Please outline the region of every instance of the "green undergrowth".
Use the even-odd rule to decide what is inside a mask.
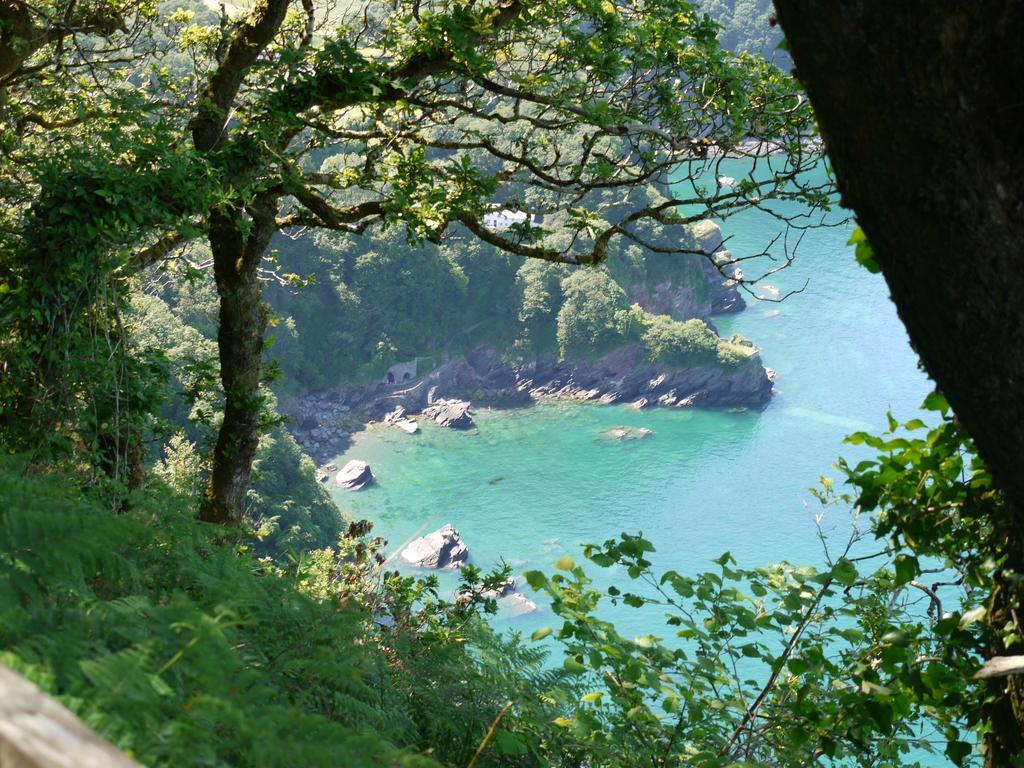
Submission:
[[[40,685],[126,753],[150,766],[466,765],[514,685],[519,686],[541,667],[542,653],[491,636],[479,619],[477,605],[459,606],[438,601],[430,583],[392,578],[385,587],[369,578],[379,564],[358,529],[336,549],[318,551],[279,565],[255,556],[242,541],[225,539],[225,531],[194,521],[189,500],[160,485],[133,497],[129,511],[116,516],[52,476],[27,477],[21,465],[5,458],[0,468],[0,660]],[[479,660],[497,657],[506,661],[484,666]]]
[[[985,692],[973,679],[991,636],[983,597],[991,588],[991,532],[974,510],[1003,511],[1003,501],[940,396],[924,404],[942,416],[931,430],[922,421],[896,422],[881,437],[858,433],[849,440],[878,452],[876,459],[837,465],[858,493],[840,495],[828,478],[814,492],[822,516],[848,507],[855,510],[848,540],[826,542],[824,569],[781,563],[747,570],[726,553],[705,573],[656,572],[651,541],[625,533],[553,564],[556,572],[529,571],[522,576],[552,620],[527,642],[516,634],[496,635],[485,620],[497,601],[486,596],[512,574],[506,565],[485,574],[471,563],[462,569],[463,587],[455,600],[440,595],[436,577],[410,578],[388,571],[367,523],[352,523],[333,546],[263,558],[250,534],[196,522],[194,497],[157,478],[112,509],[95,490],[77,490],[69,475],[0,457],[0,660],[39,684],[122,750],[149,766],[457,766],[461,768],[625,768],[687,765],[692,768],[802,768],[826,758],[833,767],[925,766],[941,751],[957,766],[974,766]],[[631,638],[620,633],[614,619],[634,609],[653,619],[652,634]],[[934,533],[934,509],[948,510],[940,544],[906,546]],[[590,576],[604,568],[615,582],[601,589]],[[927,565],[954,544],[965,554]],[[873,517],[874,537],[856,523],[860,514]]]

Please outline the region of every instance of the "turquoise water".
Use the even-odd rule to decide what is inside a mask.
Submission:
[[[763,293],[770,296],[807,285],[806,289],[780,303],[749,301],[745,312],[714,320],[723,337],[739,331],[759,345],[765,364],[778,372],[774,398],[763,411],[729,412],[657,409],[639,412],[625,406],[559,404],[504,411],[478,411],[476,432],[446,431],[429,424],[416,436],[377,426],[359,434],[340,462],[356,457],[371,462],[378,484],[364,492],[332,491],[342,508],[373,521],[395,554],[407,540],[451,522],[461,533],[474,561],[483,566],[505,559],[518,573],[531,568],[548,569],[564,553],[579,557],[581,543],[602,541],[623,531],[642,531],[657,545],[656,566],[690,572],[711,568],[711,560],[728,549],[744,567],[777,562],[822,563],[823,555],[815,524],[816,502],[807,489],[822,475],[836,475],[831,467],[838,455],[856,455],[841,439],[854,430],[883,430],[887,409],[903,420],[912,417],[929,389],[881,278],[858,267],[847,243],[850,225],[807,231],[792,267],[772,277]],[[778,221],[764,213],[747,212],[720,223],[736,256],[762,252],[778,229]],[[658,634],[659,616],[627,609],[614,615],[624,633]],[[621,425],[651,428],[654,436],[641,440],[615,441],[601,435],[602,430]],[[849,530],[849,519],[836,509],[822,524],[839,543]],[[526,631],[552,621],[543,606],[536,614],[507,622]],[[603,572],[600,583],[625,574]]]
[[[342,508],[374,522],[376,531],[391,541],[387,551],[394,555],[412,538],[451,522],[460,532],[475,562],[483,567],[505,559],[517,574],[534,567],[551,571],[553,562],[565,554],[580,558],[580,544],[603,541],[623,531],[641,531],[656,544],[655,567],[691,573],[714,568],[710,560],[729,550],[744,568],[780,561],[821,565],[824,558],[814,518],[820,508],[808,489],[823,475],[836,477],[832,465],[838,456],[856,457],[856,450],[841,443],[845,435],[858,430],[884,430],[888,409],[903,421],[918,415],[918,406],[930,390],[881,279],[858,266],[847,243],[851,225],[807,231],[792,267],[767,280],[781,294],[807,284],[805,290],[779,303],[749,301],[745,312],[714,320],[723,337],[738,331],[758,344],[765,364],[778,372],[774,397],[763,411],[732,412],[656,409],[639,413],[625,405],[549,404],[507,411],[478,410],[478,430],[466,434],[425,424],[421,434],[410,436],[392,428],[373,427],[355,437],[353,445],[338,461],[359,458],[370,462],[379,483],[362,492],[332,491]],[[779,228],[777,220],[763,213],[747,212],[720,223],[736,256],[762,252]],[[669,636],[658,612],[607,607],[623,634]],[[542,600],[523,585],[523,590],[542,605],[536,613],[497,622],[527,632],[555,622]],[[821,525],[838,547],[846,540],[851,524],[843,510],[833,510]],[[653,437],[615,442],[600,432],[620,425],[650,428]],[[598,585],[627,581],[625,572],[590,568]],[[941,758],[914,755],[928,765],[947,765]],[[454,576],[444,575],[443,585],[454,588]]]

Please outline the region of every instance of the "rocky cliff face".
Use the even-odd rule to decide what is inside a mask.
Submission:
[[[746,306],[744,298],[738,289],[736,280],[742,279],[742,271],[736,264],[730,264],[733,255],[726,249],[720,227],[709,219],[695,224],[691,230],[697,241],[698,245],[707,258],[703,259],[702,264],[709,288],[710,314],[721,314],[739,312]]]
[[[772,384],[758,354],[754,352],[737,365],[713,364],[682,368],[674,368],[646,362],[646,349],[640,344],[631,344],[619,348],[593,362],[564,361],[553,365],[536,364],[519,368],[517,374],[534,399],[561,399],[594,400],[604,404],[628,403],[640,408],[651,406],[674,407],[759,407],[767,403],[771,396]]]
[[[693,226],[691,230],[697,247],[705,256],[665,256],[666,264],[662,269],[648,269],[645,279],[627,281],[627,294],[630,302],[638,304],[652,314],[666,314],[678,320],[697,318],[707,321],[712,315],[738,312],[746,306],[734,278],[743,276],[735,265],[727,265],[733,256],[725,247],[721,229],[713,221],[705,220]],[[657,255],[648,255],[648,262],[656,261]]]

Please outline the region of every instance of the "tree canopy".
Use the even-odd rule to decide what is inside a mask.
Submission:
[[[262,299],[268,247],[274,234],[318,227],[351,234],[398,227],[412,240],[439,240],[461,230],[511,254],[570,264],[601,264],[616,241],[631,241],[664,254],[693,252],[681,230],[686,223],[786,196],[825,206],[829,189],[806,175],[820,163],[811,113],[788,77],[756,57],[730,54],[718,47],[716,25],[687,2],[450,2],[289,8],[289,0],[270,0],[202,25],[193,11],[127,5],[134,36],[42,45],[6,77],[5,136],[19,162],[6,164],[3,185],[9,249],[7,315],[12,349],[5,419],[15,433],[67,436],[85,421],[119,424],[113,439],[85,438],[108,451],[113,476],[134,482],[138,437],[132,414],[145,412],[142,377],[124,357],[115,377],[85,368],[99,333],[117,354],[125,279],[146,267],[173,257],[181,244],[200,237],[207,239],[219,298],[219,373],[226,400],[203,514],[215,521],[239,519],[266,410],[259,385],[267,315]],[[712,168],[731,152],[754,156],[750,174],[735,186],[722,186]],[[631,198],[652,182],[668,188],[669,174],[690,180],[665,200],[637,205]],[[527,220],[502,229],[486,224],[493,206],[530,211]],[[588,207],[587,195],[604,192],[602,204]],[[669,234],[652,239],[648,223]]]

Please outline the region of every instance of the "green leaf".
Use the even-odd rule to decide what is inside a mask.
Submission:
[[[861,228],[857,227],[851,236],[847,244],[855,246],[855,257],[858,263],[870,272],[877,275],[882,269],[875,259],[872,247],[870,245],[865,234]]]
[[[967,759],[971,754],[973,750],[973,746],[969,743],[962,741],[951,741],[946,745],[945,754],[958,766],[963,766],[967,764]]]
[[[551,635],[552,631],[552,627],[544,627],[533,632],[531,636],[531,640],[538,641],[543,639]]]
[[[871,719],[876,723],[883,733],[890,733],[892,729],[894,715],[892,707],[886,702],[878,699],[868,699],[863,704]]]
[[[832,577],[839,583],[845,586],[851,586],[856,582],[858,575],[857,569],[853,563],[846,558],[842,558],[836,563],[831,572]]]
[[[965,628],[983,619],[986,613],[986,608],[982,605],[963,614],[959,623],[960,628]]]
[[[807,671],[809,664],[804,658],[794,657],[787,660],[787,667],[792,674],[796,675],[800,675]]]
[[[925,399],[922,405],[924,409],[938,412],[945,414],[949,409],[949,404],[945,397],[937,391],[932,391]]]
[[[584,674],[587,670],[586,666],[576,659],[572,657],[567,657],[563,662],[563,666],[565,670],[572,674]]]
[[[917,558],[911,555],[901,554],[896,557],[894,563],[896,578],[896,585],[901,586],[910,582],[919,574],[920,570],[919,564]]]
[[[521,756],[528,753],[528,747],[515,735],[506,731],[499,730],[495,732],[493,739],[496,751],[500,754],[510,756]]]
[[[525,572],[523,575],[530,587],[535,590],[542,590],[548,583],[548,579],[542,572],[534,570]]]

